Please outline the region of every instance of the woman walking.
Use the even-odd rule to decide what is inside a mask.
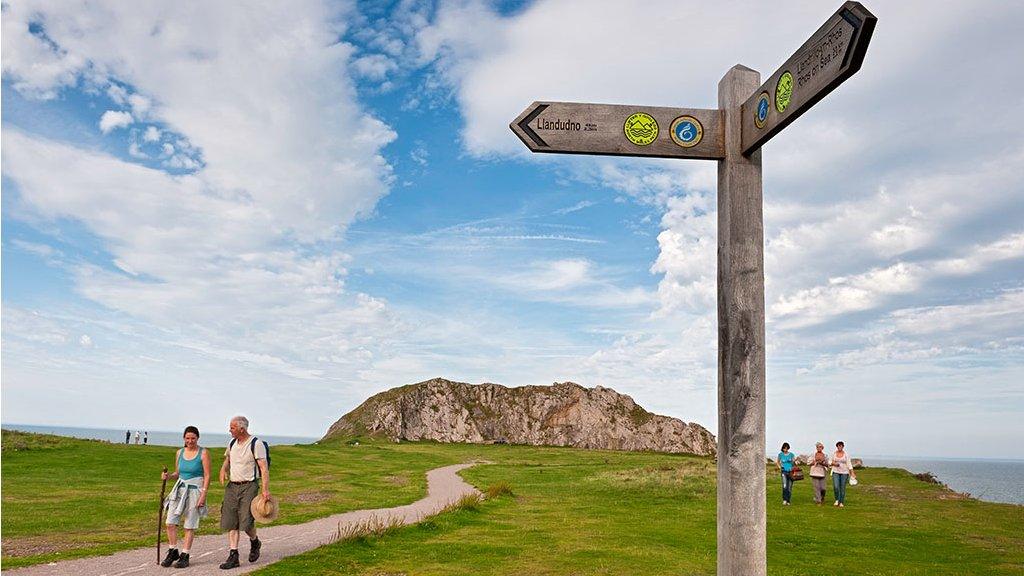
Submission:
[[[782,491],[783,505],[790,505],[793,481],[791,474],[793,468],[795,457],[790,451],[790,445],[787,443],[783,443],[777,458],[776,464],[782,474]]]
[[[810,474],[814,492],[814,500],[817,505],[822,505],[826,492],[826,479],[828,463],[828,458],[824,451],[824,445],[819,442],[816,445],[816,451],[811,459]]]
[[[851,462],[849,455],[845,450],[844,442],[840,441],[836,443],[836,449],[831,460],[831,465],[833,485],[835,500],[834,506],[844,507],[846,490],[850,477],[856,477]]]
[[[162,473],[162,479],[173,477],[178,479],[171,490],[166,503],[168,514],[166,524],[169,546],[168,553],[160,565],[164,567],[184,568],[189,566],[190,549],[201,518],[207,516],[206,501],[207,492],[211,477],[210,473],[211,463],[208,451],[198,445],[200,431],[194,426],[187,426],[184,431],[184,447],[178,450],[176,456],[176,469],[174,473]],[[177,526],[182,523],[185,531],[184,545],[179,552],[177,540]]]

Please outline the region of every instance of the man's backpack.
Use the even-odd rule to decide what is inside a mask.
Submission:
[[[265,449],[267,469],[270,470],[271,462],[271,458],[269,444],[265,441],[259,440],[257,437],[253,436],[250,442],[250,449],[253,455],[254,460],[256,460],[255,451],[256,441],[261,441]],[[259,478],[259,468],[257,463],[254,470],[254,480]],[[235,444],[237,440],[232,439],[229,444],[229,451]]]

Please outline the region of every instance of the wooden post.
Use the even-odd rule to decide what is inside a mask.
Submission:
[[[717,576],[765,576],[766,570],[765,370],[765,327],[761,151],[757,149],[747,157],[741,154],[741,106],[760,85],[760,73],[740,65],[730,69],[719,83],[719,106],[725,117],[725,159],[718,161],[718,378],[717,547]]]

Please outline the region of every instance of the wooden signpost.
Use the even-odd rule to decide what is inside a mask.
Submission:
[[[725,157],[722,111],[715,109],[695,109],[553,102],[534,102],[511,125],[512,130],[533,152],[711,159],[721,159]]]
[[[845,2],[763,85],[757,72],[737,64],[719,82],[719,108],[715,110],[535,101],[509,125],[532,152],[708,159],[718,161],[718,399],[717,572],[719,576],[762,576],[766,574],[765,404],[765,356],[762,185],[760,147],[860,69],[877,20],[862,4]]]

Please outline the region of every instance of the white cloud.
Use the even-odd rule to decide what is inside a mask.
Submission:
[[[319,378],[348,372],[355,365],[365,365],[353,351],[373,349],[377,357],[387,357],[385,346],[396,325],[382,300],[344,290],[346,255],[309,253],[276,237],[274,216],[244,198],[230,199],[211,194],[212,186],[200,175],[178,177],[7,129],[3,173],[14,182],[23,201],[43,219],[75,218],[92,230],[110,251],[115,270],[88,263],[68,263],[78,293],[108,309],[168,332],[161,347],[180,347],[212,359],[255,366],[291,378]],[[40,334],[61,334],[46,341],[65,339],[66,331],[34,330]],[[31,339],[17,329],[5,325],[5,335]],[[324,355],[339,359],[325,368],[317,359]]]
[[[37,1],[10,4],[4,11],[4,70],[18,90],[34,94],[50,95],[76,81],[75,74],[88,76],[90,82],[108,85],[112,81],[131,88],[131,96],[124,96],[140,114],[147,107],[147,119],[165,124],[168,130],[185,135],[202,156],[202,164],[192,155],[171,160],[171,166],[189,169],[204,165],[205,179],[217,189],[250,195],[255,203],[274,212],[281,227],[307,239],[331,237],[356,218],[369,213],[388,188],[391,170],[379,151],[396,137],[389,127],[359,107],[350,79],[336,71],[345,69],[354,48],[340,40],[351,5],[310,2],[297,6],[268,3],[251,11],[258,17],[239,19],[232,5],[197,6]],[[35,71],[43,50],[61,63],[60,73],[40,74]],[[41,24],[51,45],[28,33],[29,24]]]
[[[880,366],[874,377],[930,370],[951,387],[961,380],[956,370],[934,369],[936,358],[983,362],[988,349],[1006,350],[992,379],[1014,378],[1015,339],[999,327],[1018,319],[1005,297],[986,305],[982,297],[996,286],[1018,291],[1021,284],[1020,222],[1024,221],[1024,141],[1019,118],[1006,103],[1019,101],[1024,77],[1012,71],[1022,44],[1011,25],[1024,15],[1021,5],[963,2],[946,3],[940,12],[921,2],[871,5],[880,22],[862,71],[764,147],[765,263],[769,317],[769,363],[782,373],[817,362],[816,377],[842,383],[856,379],[858,362]],[[514,155],[583,184],[621,190],[628,198],[663,210],[658,255],[650,271],[661,275],[658,312],[643,329],[593,355],[593,375],[627,381],[626,368],[619,377],[608,376],[627,365],[651,381],[660,379],[639,368],[663,351],[667,356],[678,333],[669,323],[714,322],[717,227],[715,164],[656,160],[531,156],[506,127],[533,100],[549,100],[715,107],[717,80],[737,61],[769,74],[836,8],[809,1],[788,6],[785,16],[748,17],[759,8],[750,3],[647,2],[641,10],[658,17],[647,20],[644,34],[630,35],[629,42],[608,42],[622,35],[622,22],[634,21],[638,6],[612,2],[589,2],[584,10],[570,0],[542,0],[504,17],[486,2],[466,0],[442,4],[430,26],[416,35],[417,48],[442,85],[436,91],[455,98],[463,115],[462,144],[471,155],[489,158]],[[996,315],[989,332],[978,322],[954,347],[934,332],[912,339],[901,326],[911,318],[949,319],[974,313]],[[950,77],[971,77],[979,81],[952,91],[942,85]],[[685,28],[687,42],[667,42]],[[709,329],[694,341],[715,336]]]
[[[107,90],[107,94],[111,99],[115,103],[121,106],[127,105],[129,93],[126,88],[118,84],[110,84]]]
[[[133,120],[132,116],[129,112],[107,110],[102,116],[99,123],[99,127],[102,133],[106,134],[116,129],[126,127],[132,124]]]
[[[152,105],[151,101],[147,98],[138,94],[133,94],[127,99],[132,110],[132,114],[136,119],[141,120],[145,119]]]
[[[415,162],[422,167],[426,167],[429,163],[429,152],[422,144],[418,144],[416,148],[410,152],[410,158]]]
[[[591,207],[597,204],[596,202],[588,200],[583,200],[571,206],[555,210],[554,213],[558,215],[563,215],[572,213],[577,212],[586,208]]]
[[[1024,233],[1015,233],[990,244],[972,247],[964,256],[919,263],[899,263],[883,268],[877,268],[857,275],[831,278],[828,284],[798,291],[794,294],[782,296],[770,308],[771,315],[779,319],[781,326],[797,328],[813,325],[843,314],[874,309],[886,303],[888,297],[917,292],[926,282],[950,276],[963,276],[977,273],[1002,262],[1024,259]]]
[[[96,88],[152,124],[141,135],[141,142],[158,143],[167,134],[177,135],[162,144],[166,165],[194,171],[179,177],[4,126],[3,171],[29,220],[48,230],[71,219],[96,238],[110,262],[70,261],[62,263],[78,294],[105,310],[62,328],[63,320],[47,320],[53,329],[29,328],[9,321],[33,316],[5,312],[5,410],[31,408],[33,388],[52,390],[75,372],[82,383],[116,373],[115,389],[134,381],[143,391],[159,388],[171,377],[190,383],[208,382],[215,403],[231,404],[221,378],[259,383],[262,405],[279,404],[282,382],[296,398],[311,394],[304,382],[345,390],[330,401],[304,404],[321,411],[316,422],[329,421],[349,397],[363,394],[349,390],[374,363],[389,360],[398,324],[382,300],[345,289],[347,255],[319,245],[320,240],[337,238],[355,218],[369,213],[388,188],[391,170],[379,152],[396,134],[361,108],[345,71],[353,47],[339,41],[349,6],[316,4],[256,7],[242,22],[232,6],[204,6],[199,17],[195,6],[49,2],[41,1],[4,5],[4,79],[28,97],[50,98],[80,82]],[[101,355],[81,358],[67,348],[45,348],[69,341],[84,349],[80,333],[97,342],[104,318],[114,318]],[[129,357],[142,333],[150,345],[147,353],[169,360],[174,367],[156,373]],[[110,111],[101,127],[107,132],[131,122],[131,113]],[[61,71],[41,75],[37,67],[44,56]],[[46,357],[58,357],[45,372],[33,369]],[[46,41],[28,32],[30,24],[44,30]],[[292,419],[308,424],[310,418],[307,414]]]
[[[388,74],[397,70],[398,66],[392,59],[382,54],[372,54],[355,59],[352,64],[353,68],[357,75],[370,80],[377,81],[381,81],[385,79]]]
[[[11,14],[13,10],[5,6],[2,27],[3,77],[11,76],[15,89],[29,96],[41,99],[54,99],[62,88],[76,84],[79,74],[86,65],[85,59],[51,44],[39,35],[31,33],[25,21]]]
[[[61,253],[50,245],[35,242],[31,242],[19,239],[14,239],[12,242],[13,246],[44,259],[51,260]]]

